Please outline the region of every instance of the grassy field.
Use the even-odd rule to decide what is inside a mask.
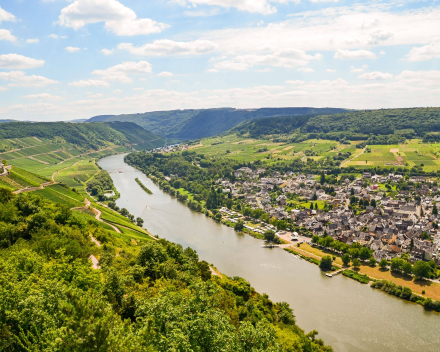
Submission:
[[[409,140],[406,144],[392,145],[377,145],[369,146],[371,151],[358,156],[348,163],[344,164],[345,167],[350,166],[355,166],[359,167],[366,166],[370,167],[373,166],[405,166],[409,167],[416,166],[422,166],[426,172],[437,171],[440,167],[440,144],[432,143],[427,144],[420,141],[422,140]]]
[[[42,190],[35,191],[34,193],[43,197],[53,202],[68,206],[71,208],[76,207],[80,207],[84,205],[84,197],[66,188],[59,185],[52,185],[54,186],[49,186]]]
[[[234,134],[221,137],[203,139],[200,144],[189,147],[207,156],[220,156],[241,161],[251,161],[264,159],[285,160],[291,160],[304,157],[306,151],[312,152],[317,155],[310,157],[319,159],[328,156],[334,155],[338,152],[355,151],[356,149],[354,145],[343,145],[336,141],[322,140],[309,140],[299,143],[277,143],[270,139],[260,140],[239,137]]]
[[[54,176],[54,180],[57,182],[61,182],[67,184],[69,187],[74,188],[80,191],[84,190],[84,183],[91,179],[95,174],[99,172],[98,168],[92,158],[87,160],[82,160],[68,167],[57,172]]]
[[[367,275],[373,279],[383,279],[388,280],[400,285],[409,287],[414,293],[421,294],[424,289],[425,291],[425,297],[430,297],[436,300],[440,300],[440,285],[426,280],[415,280],[413,277],[389,271],[384,271],[377,266],[373,267],[366,265],[362,265],[360,268],[359,273]],[[332,252],[316,248],[304,243],[298,248],[296,245],[291,247],[295,251],[307,256],[318,259],[320,260],[323,256],[328,255],[337,257],[333,264],[341,266],[343,264],[340,256]]]

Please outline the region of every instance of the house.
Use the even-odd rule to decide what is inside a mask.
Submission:
[[[280,206],[283,206],[287,204],[287,197],[285,195],[282,195],[278,196],[276,200]]]
[[[362,175],[363,178],[371,178],[371,173],[369,172],[364,172]]]

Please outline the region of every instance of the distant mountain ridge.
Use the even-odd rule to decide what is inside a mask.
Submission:
[[[306,116],[327,115],[346,112],[350,110],[335,108],[324,108],[297,107],[293,108],[271,108],[249,109],[222,108],[210,109],[193,109],[183,110],[161,111],[143,113],[122,115],[103,115],[93,117],[85,122],[111,122],[118,121],[135,123],[149,131],[170,138],[187,140],[209,137],[226,132],[245,121],[264,118],[284,116]]]

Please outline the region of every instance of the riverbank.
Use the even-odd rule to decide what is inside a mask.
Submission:
[[[270,249],[261,248],[261,241],[236,231],[215,221],[201,213],[192,211],[177,199],[164,192],[141,172],[123,162],[123,156],[114,156],[100,161],[100,165],[108,171],[121,195],[116,204],[121,208],[126,207],[134,216],[143,218],[145,227],[152,233],[168,240],[196,250],[201,259],[214,264],[220,272],[230,277],[239,276],[246,278],[258,292],[266,292],[273,301],[288,302],[294,310],[299,326],[308,331],[315,329],[320,332],[318,336],[338,352],[393,351],[390,346],[395,350],[412,352],[422,349],[426,352],[437,352],[440,348],[440,342],[437,338],[438,315],[421,309],[415,305],[375,290],[370,290],[354,281],[338,275],[330,279],[325,276],[316,265],[312,265],[278,248]],[[139,191],[139,187],[135,182],[136,177],[153,192],[153,196]],[[123,174],[118,173],[119,167],[124,170]]]

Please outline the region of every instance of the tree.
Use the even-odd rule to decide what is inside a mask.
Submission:
[[[316,201],[318,198],[315,192],[312,198],[312,200]]]
[[[423,217],[424,217],[424,215],[423,206],[420,206],[420,210],[421,208],[420,212],[420,216]]]
[[[315,203],[315,210],[318,210],[318,203]]]
[[[238,219],[236,223],[235,224],[234,229],[237,231],[242,231],[244,228],[244,221],[242,219]]]
[[[328,256],[324,256],[321,261],[319,267],[320,265],[321,270],[331,270],[332,268],[332,259],[331,257],[327,255]]]
[[[350,256],[348,254],[344,254],[341,258],[344,265],[344,266],[348,266],[351,260]]]
[[[320,179],[320,184],[323,185],[325,184],[325,180],[326,180],[324,172],[321,172]]]
[[[138,217],[136,219],[137,226],[142,227],[144,222],[144,220],[142,218]]]
[[[370,257],[369,261],[369,265],[373,267],[375,267],[377,262],[375,258],[374,257]]]
[[[312,243],[316,243],[315,244],[319,242],[319,236],[317,235],[313,235],[311,241]]]
[[[411,238],[410,245],[410,250],[411,252],[414,247],[414,243],[413,238]]]
[[[221,213],[217,213],[214,218],[216,220],[214,221],[220,222],[222,218],[222,217]]]
[[[370,204],[372,207],[376,207],[377,205],[376,204],[376,200],[374,199],[372,199],[370,203]]]
[[[251,216],[252,209],[248,207],[246,207],[243,211],[243,215],[247,217]]]
[[[352,264],[355,268],[359,268],[361,265],[361,261],[359,259],[355,258],[352,263]]]
[[[410,263],[406,261],[404,261],[401,266],[402,271],[406,274],[409,275],[412,271],[412,267],[411,263]]]
[[[383,258],[384,259],[381,259],[379,263],[379,267],[382,269],[384,269],[388,266],[388,262],[387,260]]]
[[[425,278],[429,278],[431,274],[431,269],[432,269],[428,262],[420,261],[416,261],[412,268],[413,272],[416,277],[421,279]]]
[[[264,235],[265,241],[270,242],[274,242],[276,237],[276,235],[274,231],[270,230],[269,230],[264,233]]]
[[[362,247],[359,253],[359,256],[361,260],[368,260],[371,256],[371,251],[366,247]]]
[[[314,207],[313,203],[310,203],[310,209],[313,210],[314,208]]]
[[[435,203],[434,204],[432,214],[434,215],[438,215],[438,210]]]
[[[404,261],[403,259],[399,258],[396,257],[396,258],[391,259],[391,263],[390,267],[392,271],[401,271],[402,265]]]

